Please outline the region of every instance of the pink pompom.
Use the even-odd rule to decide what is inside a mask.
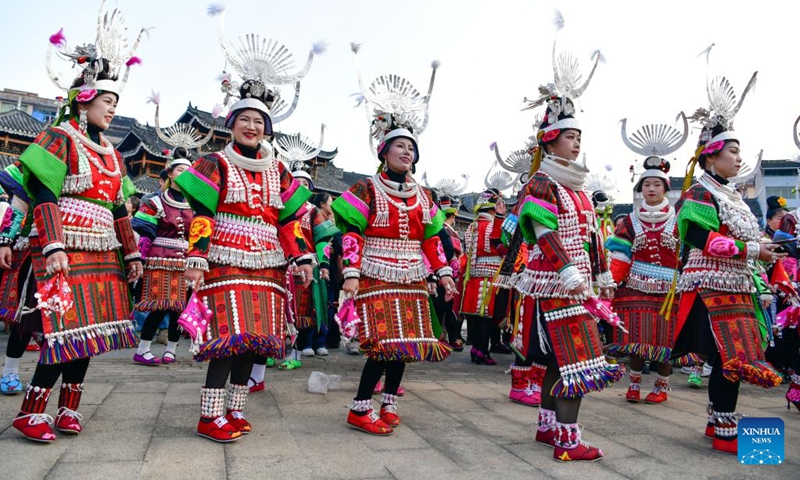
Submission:
[[[50,36],[49,39],[50,43],[55,46],[58,47],[64,46],[66,43],[66,38],[63,34],[63,27],[58,32]]]
[[[139,57],[133,56],[126,62],[126,66],[130,67],[131,66],[135,65],[139,65],[143,62],[142,61]]]

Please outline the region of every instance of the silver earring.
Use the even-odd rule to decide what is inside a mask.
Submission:
[[[712,175],[716,175],[716,173],[715,169],[713,165],[712,164],[710,168],[710,172]]]
[[[87,128],[87,112],[86,110],[82,110],[80,111],[79,120],[79,127],[81,132],[85,133]]]

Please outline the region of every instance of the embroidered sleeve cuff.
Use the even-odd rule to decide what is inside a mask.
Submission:
[[[363,237],[353,232],[348,232],[342,236],[342,255],[343,263],[345,267],[343,271],[347,271],[349,269],[360,271],[364,241]]]
[[[58,207],[55,203],[44,203],[37,206],[34,210],[34,222],[39,238],[39,242],[43,247],[55,242],[63,244],[63,228],[62,224],[61,213]]]
[[[360,272],[358,269],[352,268],[345,268],[342,272],[343,277],[345,280],[353,278],[360,278]]]
[[[569,291],[574,289],[578,287],[583,281],[583,276],[575,265],[570,265],[558,272],[559,278],[564,287],[565,290]]]
[[[208,261],[204,258],[196,257],[192,257],[187,260],[187,269],[199,269],[205,272],[209,272],[209,266]]]
[[[298,257],[294,259],[295,263],[298,265],[303,265],[307,264],[312,265],[316,265],[316,256],[312,253],[308,253],[310,254],[305,254]]]
[[[124,255],[123,259],[127,262],[129,257],[136,255],[136,259],[140,258],[140,253],[138,249],[138,244],[131,226],[130,221],[127,217],[118,219],[114,223],[114,225],[117,237],[122,246],[122,250]]]

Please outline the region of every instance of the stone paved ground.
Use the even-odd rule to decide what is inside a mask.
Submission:
[[[786,463],[780,466],[741,466],[734,457],[711,452],[710,441],[701,436],[705,421],[706,389],[688,389],[685,376],[676,374],[668,403],[659,406],[626,404],[622,385],[588,396],[580,413],[586,440],[603,448],[607,456],[600,463],[562,464],[552,461],[552,449],[533,443],[537,410],[508,402],[509,377],[503,373],[512,357],[501,356],[498,367],[472,366],[466,353],[457,353],[441,364],[409,365],[403,385],[408,391],[399,404],[403,423],[391,437],[373,437],[350,429],[345,425],[346,406],[354,395],[363,360],[334,350],[329,357],[306,360],[302,369],[291,372],[267,371],[268,391],[250,397],[246,409],[254,433],[233,444],[219,445],[196,436],[195,428],[199,413],[199,387],[204,378],[204,366],[193,363],[182,347],[177,365],[154,368],[131,364],[132,351],[117,352],[92,360],[81,410],[86,430],[77,437],[60,436],[54,444],[40,445],[24,440],[10,425],[20,406],[21,396],[0,397],[0,478],[23,479],[55,478],[121,480],[130,478],[193,479],[247,478],[344,479],[407,479],[560,478],[595,479],[637,478],[782,479],[800,478],[800,412],[786,410],[783,387],[768,391],[744,385],[738,408],[744,415],[781,417],[786,425]],[[312,369],[343,376],[341,390],[322,395],[306,393],[306,382]],[[37,354],[25,353],[20,375],[29,380]],[[54,394],[47,412],[55,416],[57,401]],[[5,351],[7,336],[0,335],[0,351]],[[644,376],[647,385],[655,378]]]

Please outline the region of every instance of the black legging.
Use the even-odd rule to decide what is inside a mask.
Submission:
[[[255,352],[247,352],[241,355],[210,360],[207,372],[206,383],[205,387],[210,388],[224,388],[229,378],[231,384],[240,385],[247,385],[256,356]]]
[[[469,331],[469,336],[472,343],[473,347],[479,350],[485,355],[489,353],[489,343],[492,331],[496,326],[491,318],[472,315],[464,315],[467,319]]]
[[[6,357],[17,359],[22,357],[28,344],[32,336],[31,332],[20,332],[21,328],[15,324],[11,324],[9,337],[6,352]]]
[[[372,398],[374,389],[385,370],[386,376],[383,392],[396,395],[402,379],[406,363],[397,361],[379,361],[367,359],[364,366],[355,400],[367,400]]]
[[[176,313],[164,310],[165,311],[151,311],[146,318],[142,327],[141,334],[141,339],[147,341],[152,341],[159,326],[167,314],[171,314],[169,319],[168,330],[168,340],[171,342],[178,342],[180,337],[180,333],[177,322],[178,316]]]
[[[709,378],[709,385],[708,390],[709,396],[709,400],[713,405],[714,411],[726,413],[731,412],[735,412],[738,400],[740,384],[740,380],[733,382],[726,379],[723,375],[723,369],[719,354],[715,353],[709,361],[714,367]]]
[[[568,424],[573,423],[577,423],[578,415],[581,403],[582,397],[578,397],[570,399],[553,397],[550,393],[554,385],[561,377],[558,367],[554,359],[551,359],[547,366],[542,387],[542,408],[555,411],[558,422]]]
[[[70,362],[59,364],[46,365],[44,364],[38,364],[31,381],[31,386],[46,388],[53,388],[60,375],[63,383],[75,383],[79,384],[83,383],[90,362],[90,358],[84,358]]]

